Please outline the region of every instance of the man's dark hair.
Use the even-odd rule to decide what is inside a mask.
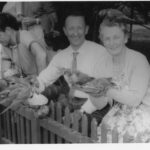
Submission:
[[[71,16],[75,16],[76,17],[80,16],[84,18],[85,24],[88,24],[87,18],[85,12],[80,10],[70,10],[66,12],[64,16],[63,23],[64,27],[65,26],[65,22],[67,17]]]
[[[0,13],[0,30],[4,32],[7,26],[8,27],[9,27],[15,30],[19,30],[20,24],[15,17],[8,13]]]

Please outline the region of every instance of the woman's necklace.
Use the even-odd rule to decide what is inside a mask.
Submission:
[[[119,64],[120,65],[113,64],[113,75],[115,80],[120,80],[122,75],[123,75],[123,65]]]
[[[124,47],[122,55],[118,56],[119,57],[114,57],[113,60],[113,76],[114,80],[118,81],[119,82],[123,80],[124,76],[125,62],[126,54],[126,50]]]

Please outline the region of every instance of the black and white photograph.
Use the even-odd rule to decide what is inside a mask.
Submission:
[[[150,1],[41,1],[19,1],[0,1],[0,146],[3,145],[13,144],[18,145],[23,144],[27,145],[34,144],[47,145],[56,144],[102,144],[113,143],[117,144],[122,143],[130,144],[145,143],[150,143]]]

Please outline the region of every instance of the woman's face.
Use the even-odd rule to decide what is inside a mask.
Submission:
[[[10,38],[9,34],[5,31],[6,32],[0,31],[0,42],[2,45],[7,47],[10,43]]]
[[[124,47],[127,42],[127,35],[125,35],[124,31],[118,26],[114,26],[110,27],[108,26],[103,26],[100,31],[99,36],[105,47],[112,56],[114,56],[118,55],[123,51]]]

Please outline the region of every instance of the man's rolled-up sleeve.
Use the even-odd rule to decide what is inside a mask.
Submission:
[[[63,73],[60,68],[61,68],[62,63],[59,61],[61,60],[59,56],[60,55],[58,55],[54,56],[54,57],[47,67],[47,68],[42,71],[37,78],[39,82],[39,89],[41,92],[44,91],[45,87],[46,87],[54,83]]]

